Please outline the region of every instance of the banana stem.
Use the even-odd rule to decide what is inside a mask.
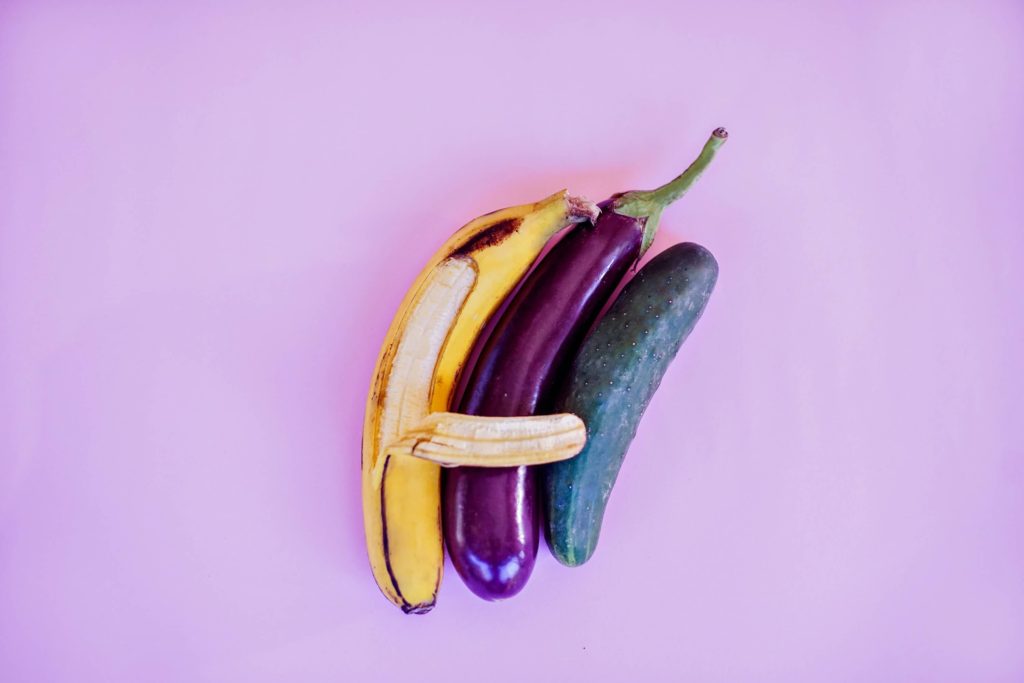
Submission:
[[[615,199],[612,208],[618,213],[640,219],[646,219],[645,223],[641,255],[650,247],[656,233],[661,213],[665,207],[682,197],[700,177],[714,158],[718,150],[729,137],[725,128],[720,127],[714,130],[697,158],[678,176],[669,182],[653,190],[627,192]]]
[[[600,209],[595,203],[584,197],[570,195],[566,195],[566,200],[568,207],[568,215],[570,220],[575,223],[590,221],[595,223],[600,213]]]

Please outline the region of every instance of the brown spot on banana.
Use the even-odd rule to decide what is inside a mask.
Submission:
[[[450,256],[463,256],[501,243],[516,231],[522,223],[522,218],[511,218],[496,223],[471,237],[452,252]]]

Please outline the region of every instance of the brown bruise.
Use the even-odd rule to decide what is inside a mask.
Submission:
[[[452,251],[451,256],[459,256],[468,255],[480,250],[499,244],[517,231],[522,222],[522,218],[512,218],[498,222],[476,234]]]

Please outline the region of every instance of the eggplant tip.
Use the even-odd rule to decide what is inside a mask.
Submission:
[[[728,131],[723,127],[718,127],[713,131],[712,135],[717,138],[726,139],[728,138]]]

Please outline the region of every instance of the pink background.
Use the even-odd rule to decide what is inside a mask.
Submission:
[[[1024,6],[1017,2],[649,3],[404,6],[374,10],[369,3],[113,3],[3,2],[0,28],[0,680],[21,681],[242,681],[485,680],[906,681],[1019,681],[1024,679],[1024,304],[1024,128]],[[661,182],[686,165],[714,126],[728,125],[733,137],[701,185],[667,214],[658,248],[686,238],[709,246],[721,262],[721,278],[712,303],[649,410],[613,497],[601,546],[590,565],[569,571],[543,551],[531,585],[514,601],[491,605],[472,597],[449,568],[434,614],[407,618],[381,598],[368,570],[360,524],[358,447],[365,390],[389,319],[421,264],[453,229],[480,213],[568,187],[593,198]]]

